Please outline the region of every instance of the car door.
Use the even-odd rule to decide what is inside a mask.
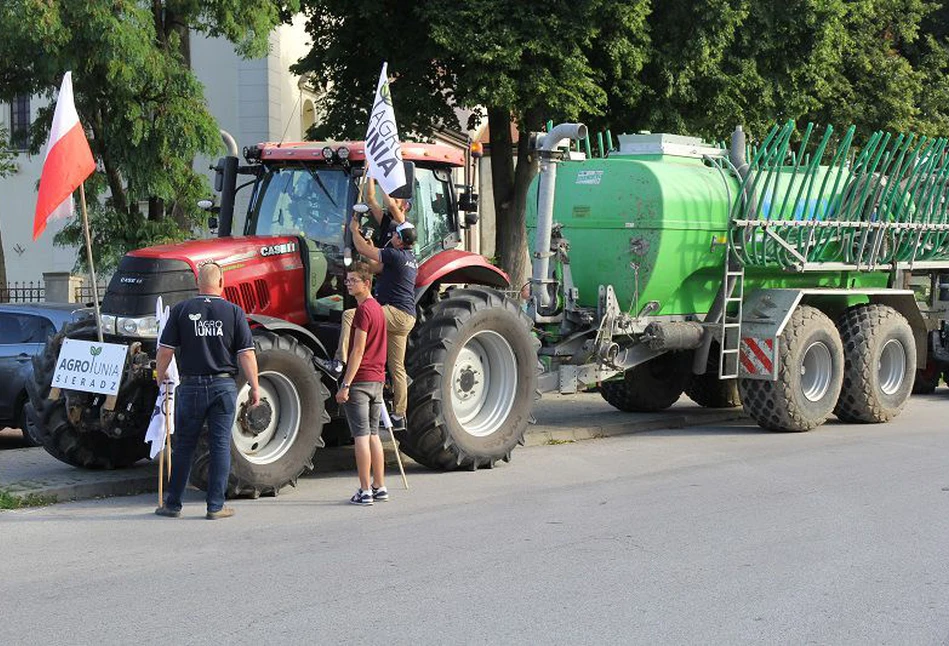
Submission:
[[[15,418],[17,401],[25,391],[27,380],[32,379],[32,357],[43,350],[46,340],[54,331],[53,325],[47,318],[37,315],[0,312],[0,386],[0,419],[11,421]]]

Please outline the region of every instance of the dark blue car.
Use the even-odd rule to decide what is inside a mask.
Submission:
[[[91,310],[79,304],[34,303],[30,304],[0,304],[0,428],[7,426],[23,429],[25,442],[34,446],[36,442],[29,432],[25,408],[28,401],[26,385],[33,377],[32,356],[42,352],[47,340],[66,324],[93,315]]]

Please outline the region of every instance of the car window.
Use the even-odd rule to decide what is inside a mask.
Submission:
[[[0,313],[0,344],[45,343],[48,337],[55,333],[55,329],[52,323],[44,317],[22,314]]]

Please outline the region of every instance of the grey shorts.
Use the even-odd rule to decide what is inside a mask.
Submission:
[[[349,399],[343,406],[353,438],[370,435],[379,435],[379,424],[383,403],[383,382],[358,382],[351,385],[349,391]]]

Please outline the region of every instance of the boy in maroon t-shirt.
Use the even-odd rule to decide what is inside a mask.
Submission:
[[[383,403],[383,389],[387,348],[385,315],[380,305],[371,295],[372,274],[367,264],[355,263],[347,270],[346,285],[349,293],[358,303],[353,320],[347,357],[347,368],[336,396],[337,402],[343,405],[354,440],[357,470],[360,486],[349,502],[359,505],[372,505],[375,500],[387,501],[389,496],[384,482],[384,454],[378,430]]]

